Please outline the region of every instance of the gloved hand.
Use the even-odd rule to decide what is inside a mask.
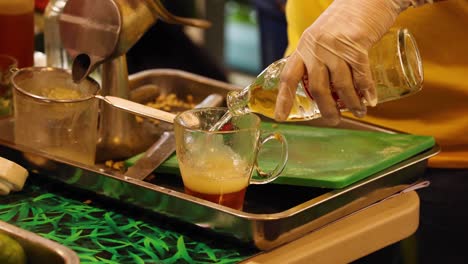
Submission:
[[[296,90],[297,84],[307,71],[308,76],[310,93],[316,102],[325,121],[332,125],[336,125],[340,120],[340,113],[332,96],[330,83],[334,84],[333,89],[351,112],[358,117],[366,115],[366,107],[358,96],[357,91],[361,92],[370,106],[375,106],[377,102],[376,91],[371,74],[368,56],[368,51],[389,29],[395,21],[398,14],[410,6],[416,6],[428,1],[418,0],[335,0],[310,27],[305,30],[294,53],[289,57],[281,75],[279,89],[275,111],[275,118],[279,121],[285,121],[289,115]]]

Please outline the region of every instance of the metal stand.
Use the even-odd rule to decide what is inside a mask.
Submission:
[[[99,136],[96,156],[99,162],[111,159],[118,159],[127,158],[137,154],[143,152],[157,140],[158,134],[145,127],[145,123],[138,123],[134,115],[128,113],[114,108],[106,104],[102,104],[100,107]],[[126,56],[124,55],[103,63],[102,74],[102,95],[111,95],[126,99],[130,99],[130,91],[128,81],[128,73],[126,60]]]

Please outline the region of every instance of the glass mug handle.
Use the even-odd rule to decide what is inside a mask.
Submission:
[[[255,162],[255,168],[261,179],[257,179],[251,178],[250,181],[251,184],[263,184],[268,183],[276,179],[281,173],[284,169],[286,165],[288,157],[288,145],[286,139],[282,134],[277,132],[272,132],[274,133],[269,134],[260,142],[259,149],[261,149],[265,143],[271,140],[276,140],[281,143],[281,148],[280,159],[278,163],[274,169],[269,172],[265,172],[265,171],[258,167],[257,155]]]

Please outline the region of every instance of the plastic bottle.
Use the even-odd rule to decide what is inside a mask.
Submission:
[[[398,29],[388,33],[373,47],[369,53],[369,57],[372,73],[376,86],[378,99],[378,103],[394,100],[416,93],[422,88],[423,76],[422,64],[418,48],[414,39],[410,32],[406,29]],[[273,63],[260,73],[251,85],[242,90],[230,92],[227,97],[227,104],[231,115],[240,115],[249,112],[257,113],[273,119],[279,82],[281,72],[288,58],[283,58]],[[320,117],[320,112],[315,102],[307,90],[308,82],[313,82],[313,80],[307,80],[306,75],[298,85],[296,93],[296,98],[289,116],[286,121],[298,121],[315,119]],[[342,111],[347,111],[346,107],[336,94],[332,92],[338,107]]]
[[[24,67],[33,66],[34,60],[33,61],[34,53],[34,0],[0,0],[0,53],[14,57],[18,62],[18,67]]]

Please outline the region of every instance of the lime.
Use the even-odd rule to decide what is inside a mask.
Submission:
[[[5,234],[0,232],[0,263],[5,264],[22,264],[26,263],[26,256],[25,252],[23,248],[16,240]]]

